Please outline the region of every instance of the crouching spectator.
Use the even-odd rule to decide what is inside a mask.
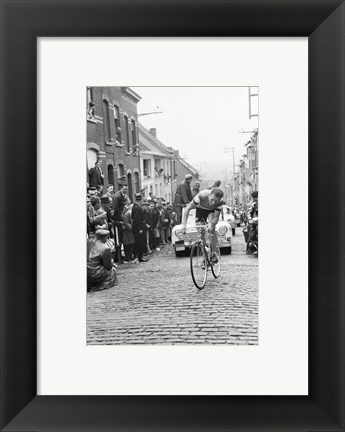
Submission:
[[[87,287],[88,291],[98,291],[115,286],[117,283],[116,267],[112,258],[112,255],[110,250],[106,243],[109,237],[110,231],[101,229],[96,231],[96,239],[88,254],[87,265]]]

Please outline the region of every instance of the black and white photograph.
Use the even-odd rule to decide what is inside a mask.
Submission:
[[[213,87],[108,87],[90,86],[86,88],[87,232],[87,345],[197,344],[259,345],[258,313],[259,289],[258,281],[259,133],[259,86]]]

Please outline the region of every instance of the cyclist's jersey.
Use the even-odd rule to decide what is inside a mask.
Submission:
[[[222,209],[224,204],[223,200],[215,205],[210,205],[208,199],[209,195],[211,195],[211,190],[204,190],[200,192],[193,198],[193,202],[196,206],[196,217],[197,221],[203,220],[207,221],[206,220],[209,214],[214,212],[216,211],[220,213]]]

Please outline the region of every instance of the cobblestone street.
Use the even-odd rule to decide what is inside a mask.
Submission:
[[[108,290],[87,293],[87,344],[94,344],[226,344],[239,345],[258,344],[258,257],[245,255],[245,244],[241,228],[236,228],[231,255],[222,255],[222,268],[220,277],[216,280],[209,272],[207,283],[203,290],[199,291],[193,284],[190,272],[189,256],[176,258],[171,245],[163,246],[160,252],[156,252],[149,256],[149,262],[136,264],[128,263],[118,267],[118,285]]]

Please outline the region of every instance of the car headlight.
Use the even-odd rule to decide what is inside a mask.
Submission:
[[[220,235],[225,235],[227,231],[227,227],[224,225],[221,226],[217,229],[219,230],[217,230]]]
[[[183,229],[177,229],[174,234],[179,238],[182,238],[184,234],[183,231]]]

